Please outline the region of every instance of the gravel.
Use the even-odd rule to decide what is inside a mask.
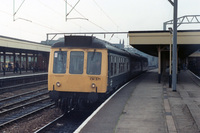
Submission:
[[[62,111],[61,113],[60,109],[54,107],[52,108],[46,109],[36,114],[26,118],[15,123],[13,123],[0,129],[0,132],[3,133],[30,133],[34,132],[48,123],[52,121],[62,114]],[[41,85],[39,86],[28,88],[23,89],[9,92],[1,94],[0,95],[0,99],[16,95],[20,94],[25,92],[34,90],[46,87],[48,85]]]
[[[28,117],[24,119],[5,127],[6,128],[1,129],[0,132],[5,133],[31,133],[36,131],[40,128],[47,124],[48,123],[52,121],[62,114],[60,110],[57,108],[49,108],[51,109],[46,109],[41,112],[34,115],[35,116]]]

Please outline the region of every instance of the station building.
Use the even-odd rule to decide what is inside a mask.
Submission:
[[[50,46],[35,42],[8,37],[4,36],[0,36],[0,73],[6,74],[6,72],[17,72],[21,74],[24,71],[34,71],[32,72],[41,71],[48,71],[48,64],[49,58]]]

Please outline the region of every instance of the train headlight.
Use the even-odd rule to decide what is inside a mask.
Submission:
[[[92,83],[91,87],[93,88],[97,88],[96,87],[95,83]]]
[[[59,83],[58,81],[56,84],[57,87],[60,87],[61,85],[60,81]]]

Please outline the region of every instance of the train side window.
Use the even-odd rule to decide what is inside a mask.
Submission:
[[[113,68],[114,70],[113,66],[114,68],[113,63],[113,56],[110,56],[110,76],[113,76]]]
[[[84,52],[80,51],[71,51],[70,56],[70,62],[69,73],[72,74],[82,74],[83,72],[84,57]]]
[[[114,67],[113,69],[113,63],[111,63],[111,71],[110,69],[111,73],[111,76],[113,76],[113,71]]]
[[[117,73],[117,59],[118,58],[114,57],[114,75],[118,74]]]
[[[126,57],[125,62],[125,70],[127,73],[128,69],[128,59]]]
[[[121,68],[120,70],[121,67],[121,63],[119,63],[119,73],[121,73]]]
[[[116,58],[115,64],[116,66],[115,65],[116,69],[115,75],[119,73],[119,64],[118,66],[119,62],[119,57],[117,55]]]
[[[101,67],[102,53],[98,52],[88,52],[87,59],[87,74],[92,75],[100,75],[101,73]]]
[[[121,58],[118,57],[118,73],[121,73]]]
[[[53,73],[66,73],[66,65],[67,55],[67,51],[55,51],[54,54],[54,60],[53,69]]]
[[[118,74],[117,73],[117,63],[114,63],[114,75]]]
[[[121,65],[122,63],[121,68],[121,72],[124,72],[124,58],[122,58],[122,62]]]
[[[129,62],[127,62],[127,71],[129,71]]]
[[[125,72],[125,58],[123,58],[123,72]]]

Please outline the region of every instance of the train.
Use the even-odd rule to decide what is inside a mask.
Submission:
[[[49,94],[51,99],[55,101],[58,106],[63,110],[68,110],[71,108],[79,108],[87,106],[102,100],[106,97],[111,94],[115,91],[121,86],[134,77],[148,70],[148,62],[147,58],[134,54],[130,53],[124,49],[120,49],[114,46],[110,43],[106,41],[97,38],[93,36],[70,36],[65,36],[63,41],[55,43],[51,48],[50,53],[49,61],[48,80],[48,88]]]

